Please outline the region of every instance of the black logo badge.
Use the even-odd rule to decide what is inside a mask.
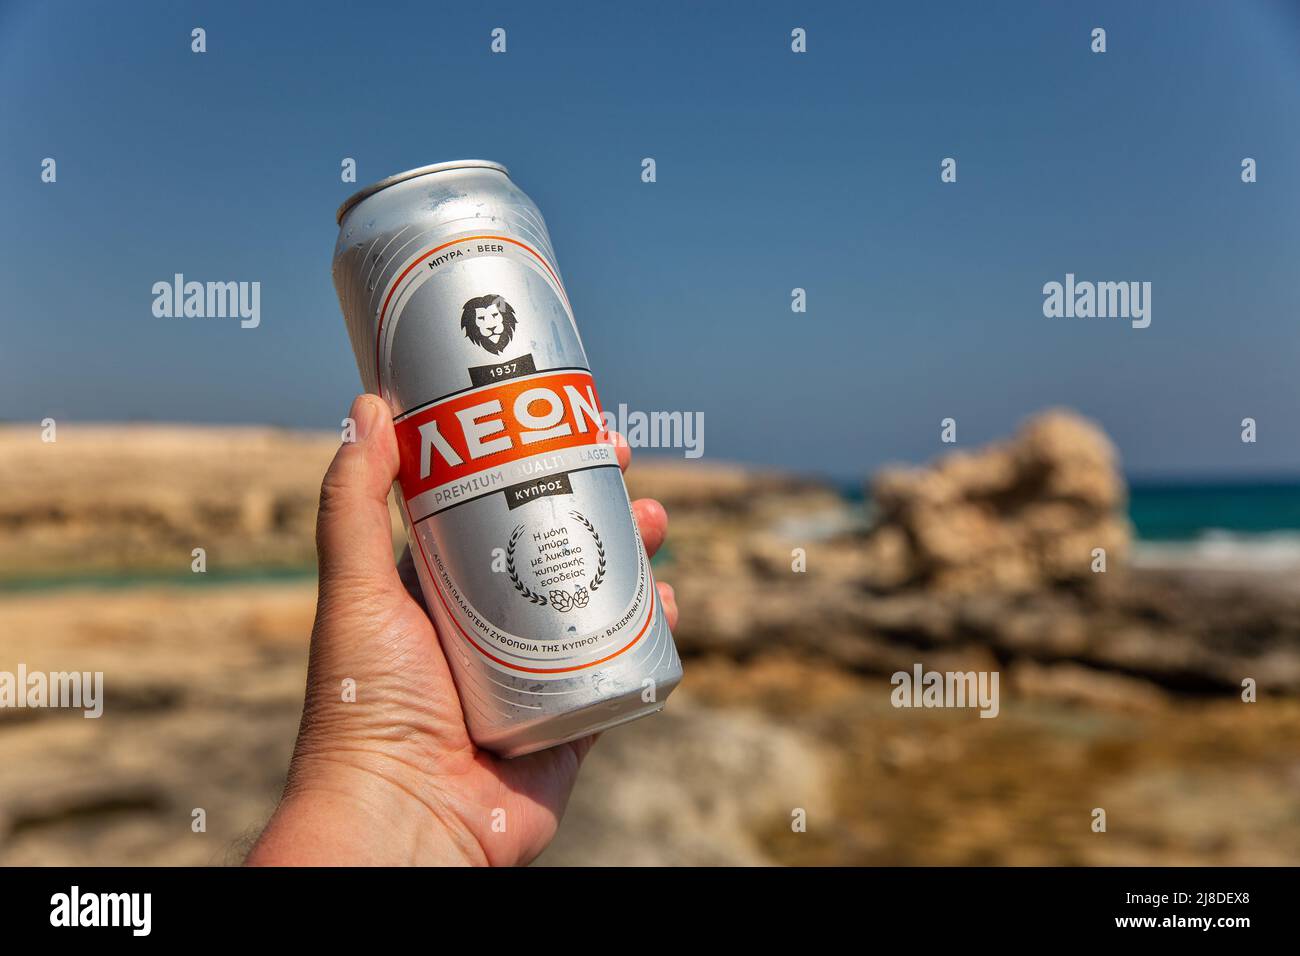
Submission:
[[[500,295],[491,294],[469,299],[462,308],[461,326],[467,338],[490,353],[501,354],[511,343],[517,322],[514,310]]]

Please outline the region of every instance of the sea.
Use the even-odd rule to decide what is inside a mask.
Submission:
[[[1222,570],[1300,571],[1300,480],[1210,481],[1138,479],[1130,481],[1128,512],[1135,534],[1132,562],[1140,566]],[[870,508],[859,483],[841,484],[846,499],[863,506],[863,521],[869,521]]]
[[[1134,559],[1137,564],[1256,570],[1300,570],[1300,480],[1244,482],[1136,481],[1130,485],[1129,514],[1136,532]]]

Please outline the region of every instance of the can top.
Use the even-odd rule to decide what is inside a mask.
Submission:
[[[355,205],[371,195],[400,182],[433,173],[460,168],[485,168],[494,169],[508,175],[508,169],[502,164],[487,160],[467,159],[433,164],[412,169],[390,176],[360,190],[352,195],[340,206],[336,215],[336,221],[340,224],[345,214]]]

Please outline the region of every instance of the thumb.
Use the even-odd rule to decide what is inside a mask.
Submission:
[[[356,597],[394,587],[403,589],[395,565],[387,496],[398,470],[398,449],[391,415],[384,401],[371,393],[357,396],[349,413],[355,424],[355,441],[345,441],[337,452],[322,483],[316,530],[321,597]]]

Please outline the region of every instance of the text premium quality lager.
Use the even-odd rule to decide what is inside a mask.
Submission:
[[[394,417],[401,459],[396,491],[425,598],[452,669],[469,731],[477,744],[509,757],[542,749],[658,711],[683,673],[612,447],[600,441],[602,423],[597,394],[540,211],[495,162],[463,161],[428,166],[393,176],[357,193],[341,207],[333,276],[364,386],[387,401]]]

